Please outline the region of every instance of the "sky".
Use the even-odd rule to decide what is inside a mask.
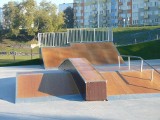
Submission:
[[[59,4],[66,3],[73,3],[73,0],[45,0],[49,2],[50,1],[55,4],[57,5],[57,8]],[[14,1],[21,2],[23,0],[0,0],[0,7],[4,6],[2,5],[8,3],[10,1]],[[36,0],[38,4],[40,1],[43,1],[41,0]]]

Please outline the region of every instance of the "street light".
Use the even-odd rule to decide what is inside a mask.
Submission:
[[[124,22],[123,27],[125,27],[125,21],[126,21],[124,17],[123,22]]]
[[[98,1],[98,29],[99,27],[99,7],[100,9],[99,4],[99,0]]]
[[[128,28],[130,23],[130,18],[128,16]]]

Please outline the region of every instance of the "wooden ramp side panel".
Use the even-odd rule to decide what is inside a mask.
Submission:
[[[71,46],[65,47],[45,47],[41,48],[43,60],[45,68],[51,68],[58,67],[65,59],[70,58],[85,58],[91,62],[91,64],[113,64],[118,63],[118,56],[119,54],[117,50],[113,44],[114,43],[108,42],[98,42],[94,43],[79,43],[71,44]],[[123,62],[122,58],[121,61]]]
[[[79,94],[78,88],[77,87],[73,79],[71,74],[65,71],[55,71],[57,72],[49,73],[38,73],[24,74],[19,74],[17,77],[16,95],[16,99],[21,98],[33,98],[38,97],[55,96],[61,96],[66,95]]]
[[[106,80],[104,80],[102,76],[93,68],[89,62],[89,61],[84,58],[72,58],[65,60],[59,67],[59,69],[64,70],[65,70],[69,71],[72,75],[82,96],[88,101],[97,101],[106,100],[107,95],[106,94]]]

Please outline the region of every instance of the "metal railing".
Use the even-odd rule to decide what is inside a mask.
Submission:
[[[69,44],[67,43],[73,43],[90,42],[103,42],[105,41],[109,42],[113,42],[113,33],[112,28],[81,28],[79,29],[67,29],[67,32],[61,32],[45,33],[38,33],[38,42],[41,48],[42,47],[54,47],[65,46]]]
[[[141,57],[137,56],[123,55],[119,55],[118,58],[118,64],[120,69],[121,67],[121,58],[126,57],[128,58],[128,70],[131,70],[131,58],[137,58],[141,60],[140,71],[143,72],[143,69],[144,63],[147,64],[151,69],[152,67],[151,72],[151,82],[153,80],[154,76],[154,71],[156,71],[159,75],[160,73],[160,72],[151,65],[145,60]]]

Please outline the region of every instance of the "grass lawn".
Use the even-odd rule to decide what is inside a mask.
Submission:
[[[160,26],[146,26],[142,27],[128,27],[122,28],[124,27],[119,28],[115,28],[113,29],[114,39],[114,43],[118,44],[116,45],[130,44],[135,43],[136,40],[137,43],[142,42],[148,40],[152,40],[157,39],[157,35],[160,39]]]
[[[126,46],[118,47],[117,48],[119,51],[121,55],[128,55],[139,56],[143,58],[144,59],[160,59],[160,40],[155,40],[157,41],[153,41],[142,43],[131,45]]]
[[[2,59],[4,60],[0,60],[0,66],[15,66],[28,65],[42,65],[43,63],[44,62],[40,59],[26,60],[18,60],[14,61],[9,59]]]

